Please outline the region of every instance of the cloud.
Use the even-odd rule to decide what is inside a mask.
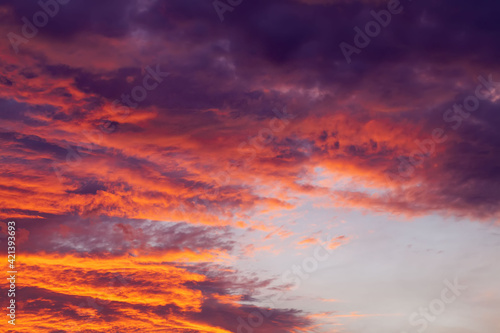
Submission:
[[[149,328],[219,332],[234,331],[230,318],[249,315],[254,309],[241,303],[253,295],[233,292],[243,285],[222,279],[227,269],[221,269],[212,281],[202,269],[207,261],[229,266],[237,256],[273,249],[272,245],[240,247],[233,235],[244,230],[264,230],[263,240],[272,242],[295,235],[287,226],[262,223],[256,216],[296,209],[303,198],[321,198],[343,208],[354,208],[412,216],[437,214],[486,220],[498,218],[500,203],[498,188],[500,179],[498,91],[493,91],[457,128],[443,117],[447,110],[477,90],[479,74],[500,81],[498,40],[500,4],[490,3],[487,7],[465,1],[413,1],[348,65],[338,44],[353,41],[356,25],[362,27],[373,18],[369,12],[385,9],[386,1],[246,1],[229,13],[222,25],[210,1],[94,1],[72,0],[15,54],[7,39],[1,44],[0,77],[0,219],[16,219],[26,231],[26,276],[31,276],[22,288],[33,297],[27,304],[26,326],[41,331],[57,331],[62,318],[76,324],[84,317],[98,317],[82,326],[90,330],[135,328],[139,332]],[[23,17],[32,18],[39,6],[38,2],[0,1],[0,34],[22,33]],[[407,161],[436,128],[444,130],[448,140],[434,146],[434,150],[409,177],[389,177],[400,174],[401,158]],[[298,309],[278,310],[276,319],[267,321],[262,332],[309,328],[310,322]],[[137,97],[151,68],[158,66],[167,76],[142,99]],[[114,272],[131,276],[131,286],[108,293],[102,285]],[[92,299],[105,299],[108,309],[97,313],[89,306],[74,305]],[[301,237],[297,245],[315,244],[317,236]],[[346,243],[350,237],[331,239],[330,249]],[[328,176],[335,174],[339,179],[318,179],[319,170]],[[256,287],[266,288],[261,279]]]

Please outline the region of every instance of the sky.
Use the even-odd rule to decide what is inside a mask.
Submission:
[[[499,331],[500,219],[500,5],[499,1],[429,0],[67,0],[18,1],[0,0],[0,240],[7,276],[8,221],[16,222],[16,324],[8,323],[9,283],[1,279],[2,332],[65,332],[272,333],[304,332],[323,333],[482,333]]]

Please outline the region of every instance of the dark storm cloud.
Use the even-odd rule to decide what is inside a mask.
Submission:
[[[403,1],[404,12],[393,16],[390,23],[348,64],[338,45],[342,42],[353,43],[355,25],[362,28],[373,18],[369,11],[386,9],[388,3],[371,1],[342,1],[329,5],[287,0],[245,0],[220,22],[211,0],[105,1],[70,0],[40,31],[37,42],[23,46],[28,51],[15,58],[9,54],[0,64],[0,119],[11,127],[0,131],[2,147],[1,167],[2,217],[13,217],[28,234],[23,252],[35,258],[29,266],[35,273],[44,270],[43,259],[48,260],[47,277],[64,262],[81,265],[58,273],[63,285],[45,285],[42,278],[29,281],[40,286],[24,289],[32,302],[25,302],[28,313],[37,318],[49,307],[57,312],[50,318],[83,319],[74,304],[105,296],[98,287],[112,278],[111,270],[92,267],[106,260],[106,264],[137,261],[127,292],[118,292],[99,316],[108,331],[125,318],[142,319],[153,312],[165,320],[185,312],[190,319],[235,331],[238,317],[246,318],[259,308],[237,302],[258,300],[252,289],[266,289],[272,283],[255,275],[245,278],[225,267],[208,264],[218,254],[233,254],[237,247],[232,227],[240,220],[250,220],[261,212],[293,206],[282,199],[308,193],[329,193],[309,181],[316,167],[342,173],[360,183],[375,184],[381,195],[350,189],[333,193],[351,205],[398,213],[455,215],[489,219],[500,213],[500,116],[497,91],[454,131],[443,117],[443,112],[475,90],[477,76],[492,73],[495,81],[500,81],[499,66],[500,3],[493,1]],[[399,156],[407,157],[417,145],[413,141],[427,139],[435,128],[446,128],[447,141],[439,145],[410,178],[387,184],[385,174],[399,170]],[[146,68],[158,66],[171,74],[124,118],[120,118],[110,104],[143,83]],[[257,154],[250,162],[237,148],[261,132],[285,105],[293,117],[269,142],[253,149]],[[67,167],[69,151],[78,151],[84,130],[96,129],[105,118],[118,128],[112,133],[98,132],[103,138],[80,156],[81,160],[56,178],[51,162]],[[305,329],[311,324],[302,311],[274,309],[275,316],[265,321],[262,332],[289,332],[295,328]],[[20,33],[23,15],[31,19],[40,8],[36,1],[0,1],[0,6],[13,14],[1,22],[4,30]],[[150,292],[145,295],[153,300],[155,289],[162,293],[161,305],[150,305],[143,298],[126,301],[126,296],[137,288]],[[179,287],[179,303],[162,287]],[[284,193],[268,198],[263,188],[282,189]],[[149,275],[146,268],[157,258],[159,271]],[[193,306],[194,300],[201,303],[199,312],[182,309]],[[225,184],[212,175],[220,171],[228,180]],[[86,282],[90,289],[82,291],[74,281]],[[183,256],[196,258],[191,262],[175,263]],[[94,287],[95,294],[84,299],[83,295]]]
[[[113,0],[109,1],[104,1],[92,0],[88,1],[80,0],[71,0],[64,4],[59,6],[59,11],[49,21],[47,25],[41,29],[42,34],[47,37],[62,39],[69,39],[80,33],[89,32],[101,34],[107,37],[117,38],[122,37],[129,32],[129,20],[132,16],[134,12],[133,6],[138,2],[134,0],[126,1]],[[0,4],[7,5],[14,10],[15,15],[11,20],[22,25],[22,17],[26,17],[33,23],[33,15],[42,9],[37,1],[22,2],[18,1],[1,1]]]

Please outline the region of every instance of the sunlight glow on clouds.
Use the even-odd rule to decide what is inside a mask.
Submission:
[[[220,21],[211,0],[72,0],[65,3],[31,39],[14,47],[6,37],[0,45],[0,226],[4,237],[8,220],[18,224],[17,242],[19,254],[18,313],[16,332],[238,332],[239,325],[251,325],[256,333],[307,332],[342,332],[363,333],[406,330],[411,313],[436,298],[444,279],[462,278],[471,289],[434,322],[435,332],[493,332],[499,328],[495,310],[500,302],[497,285],[498,229],[500,209],[499,60],[500,4],[457,1],[413,1],[348,65],[338,43],[354,38],[354,27],[371,20],[370,11],[387,9],[387,1],[244,0]],[[0,0],[0,35],[23,34],[24,17],[33,18],[41,4]],[[438,128],[447,136],[409,172],[409,162]],[[465,100],[479,91],[484,97],[476,111],[468,111]],[[330,255],[307,273],[319,246]],[[280,295],[279,302],[265,303],[268,295]],[[272,314],[261,321],[253,313]],[[13,330],[2,320],[2,330]]]

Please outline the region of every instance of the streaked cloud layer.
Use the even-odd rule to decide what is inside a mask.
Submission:
[[[459,231],[455,239],[462,241],[470,224],[492,242],[481,262],[484,267],[495,264],[489,252],[499,247],[494,235],[500,212],[500,137],[498,39],[500,4],[445,0],[402,2],[404,10],[348,64],[338,44],[354,42],[355,30],[373,19],[370,11],[387,9],[387,1],[246,1],[226,12],[222,23],[211,1],[154,0],[96,1],[71,0],[64,4],[33,37],[13,46],[6,36],[0,46],[0,142],[0,219],[16,221],[21,228],[19,301],[22,305],[16,332],[235,332],[256,313],[271,313],[255,328],[255,332],[371,332],[361,326],[343,328],[342,319],[407,317],[390,307],[323,310],[293,294],[293,279],[280,278],[291,256],[304,267],[322,251],[339,259],[364,253],[358,242],[366,237],[365,250],[377,243],[362,221],[387,217],[395,226],[386,235],[402,236],[402,248],[415,241],[398,224],[419,221],[429,235],[441,235],[441,227],[453,218]],[[0,34],[23,36],[23,17],[30,19],[42,8],[36,2],[0,1]],[[310,298],[336,308],[336,295],[318,295]],[[480,301],[498,305],[498,293],[484,291]],[[287,291],[278,303],[266,304],[264,295]],[[499,326],[484,312],[483,328],[492,331]],[[322,261],[310,276],[322,276]],[[442,251],[454,252],[451,240]],[[369,261],[355,261],[369,270]],[[459,332],[480,332],[473,327]],[[356,217],[345,212],[363,212]],[[492,281],[482,282],[487,290]]]

